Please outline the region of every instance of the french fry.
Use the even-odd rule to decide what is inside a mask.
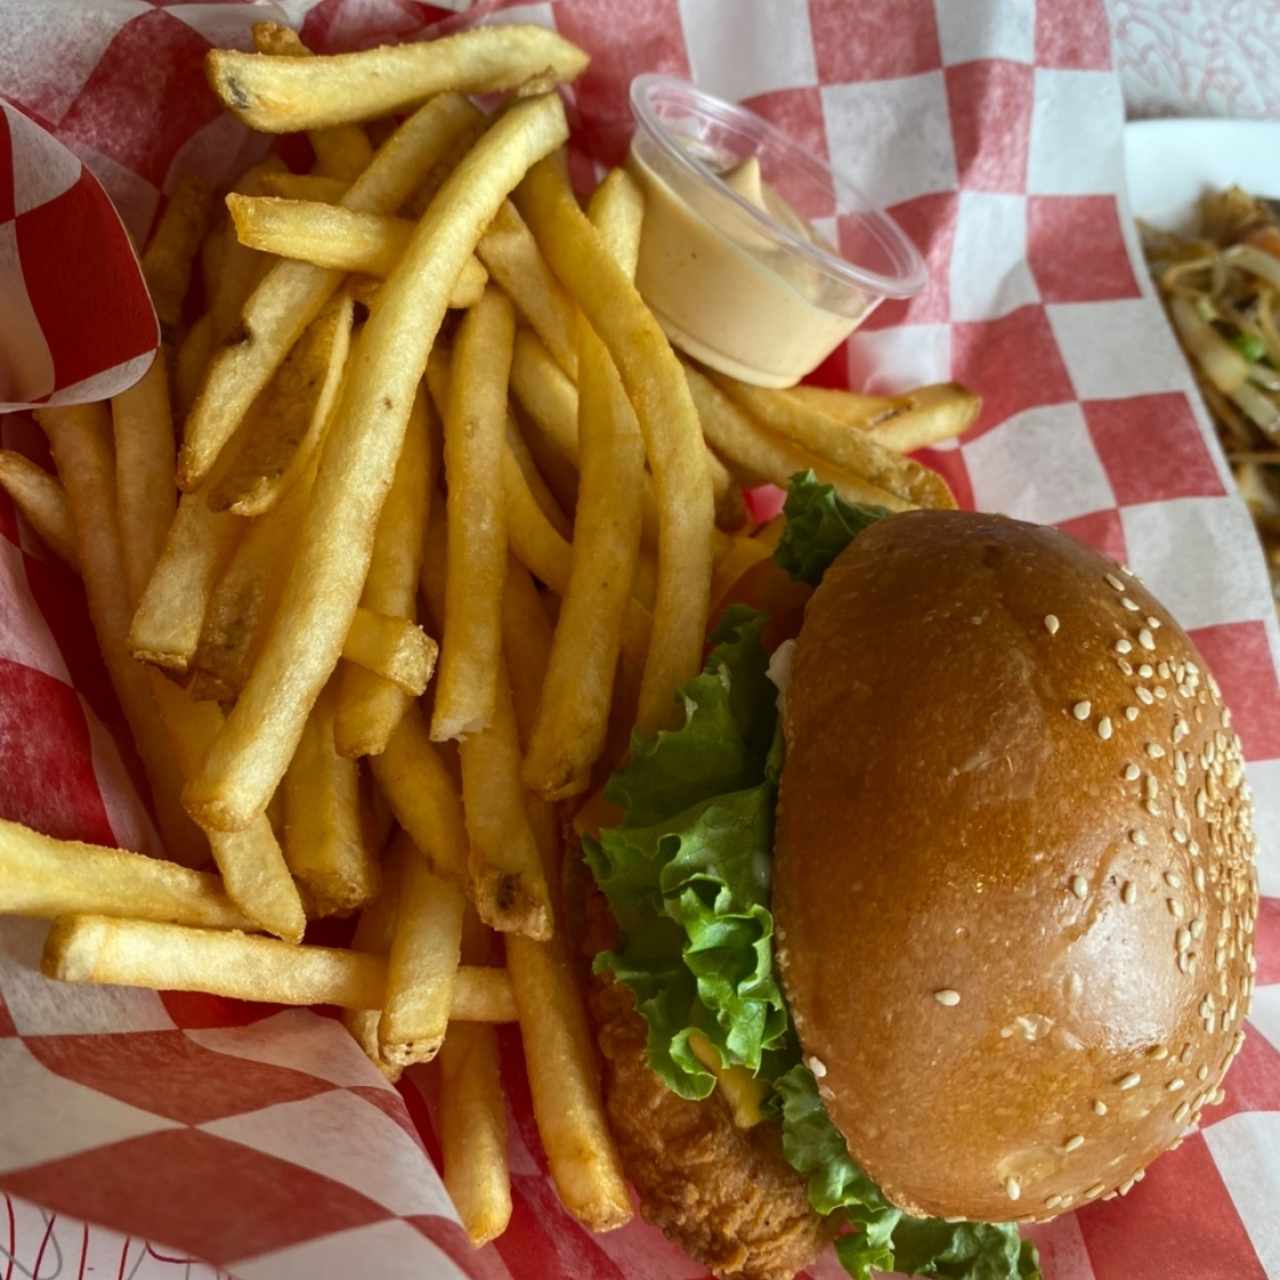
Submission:
[[[505,435],[507,453],[512,454],[519,467],[523,483],[545,519],[566,543],[572,535],[572,523],[565,514],[538,468],[513,416],[508,414]],[[438,344],[433,349],[428,361],[426,380],[438,414],[442,416],[447,410],[449,391],[451,357],[448,351]]]
[[[800,384],[785,391],[788,397],[812,409],[849,426],[865,428],[892,411],[893,401],[890,397],[866,394],[840,389]]]
[[[310,495],[315,469],[314,457],[311,465],[268,512],[250,522],[213,589],[203,620],[196,650],[188,665],[194,697],[233,700],[243,687],[278,605]]]
[[[572,549],[570,543],[558,533],[543,513],[527,483],[513,450],[509,446],[503,453],[501,470],[508,541],[512,554],[540,580],[562,596],[567,591],[572,569]],[[643,668],[653,621],[643,605],[631,598],[627,603],[622,636],[622,647],[629,660]]]
[[[0,485],[36,532],[56,555],[77,572],[79,567],[75,528],[65,491],[56,478],[21,454],[7,450],[0,450]]]
[[[627,1184],[602,1104],[596,1049],[562,928],[549,942],[536,942],[516,934],[507,937],[507,963],[519,1017],[536,1123],[559,1196],[570,1212],[592,1231],[609,1231],[624,1225],[632,1216]]]
[[[351,210],[337,205],[267,197],[242,196],[232,193],[226,199],[239,243],[253,249],[334,269],[384,278],[394,267],[413,233],[414,223],[406,219]],[[450,308],[474,305],[489,275],[477,257],[469,257],[451,292]]]
[[[227,896],[217,876],[141,854],[45,836],[14,822],[0,820],[0,913],[49,918],[79,913],[136,918],[213,928],[250,930],[254,927]]]
[[[910,504],[890,492],[807,451],[792,441],[768,432],[731,400],[719,387],[697,369],[686,364],[685,373],[707,441],[753,483],[770,483],[785,486],[794,473],[812,470],[821,482],[833,485],[839,495],[848,502],[880,505],[892,511],[910,509]]]
[[[434,1059],[444,1041],[449,1022],[453,986],[459,965],[462,929],[466,900],[460,885],[434,875],[423,856],[403,833],[391,850],[390,856],[398,865],[399,893],[396,920],[388,958],[387,987],[379,1027],[379,1042],[382,1058],[399,1067]]]
[[[870,436],[885,447],[902,452],[910,452],[964,434],[977,418],[981,408],[981,398],[958,384],[949,383],[921,387],[892,399],[893,411],[870,423],[867,429]]]
[[[394,864],[388,860],[383,867],[382,887],[378,897],[361,911],[351,943],[352,950],[385,958],[389,952],[396,919],[398,884]],[[372,1063],[393,1083],[400,1078],[402,1070],[382,1057],[378,1034],[381,1009],[360,1010],[344,1009],[341,1016],[343,1024]]]
[[[240,833],[205,833],[228,896],[255,926],[293,943],[301,940],[307,922],[302,901],[273,829],[264,815]],[[153,700],[184,778],[196,772],[224,719],[217,703],[193,701],[188,693],[158,672],[148,672]]]
[[[185,672],[196,652],[210,599],[223,567],[227,564],[244,529],[244,522],[233,513],[212,511],[203,493],[187,493],[179,499],[176,512],[157,563],[146,584],[128,630],[128,643],[131,654],[137,659],[172,671]]]
[[[183,780],[153,701],[147,671],[131,659],[126,640],[130,609],[117,521],[110,422],[104,404],[37,410],[36,418],[48,436],[76,529],[77,552],[88,600],[90,617],[103,658],[150,783],[157,820],[169,859],[192,867],[207,863],[210,849],[202,833],[184,814],[178,799]]]
[[[628,601],[639,555],[645,475],[644,444],[636,419],[607,350],[584,320],[579,329],[578,450],[582,469],[570,575],[562,602],[536,720],[529,737],[522,777],[531,789],[548,799],[560,799],[586,791],[593,766],[604,748]],[[613,258],[631,278],[637,257],[644,198],[622,171],[614,171],[593,196],[588,214]]]
[[[271,265],[269,258],[239,244],[229,227],[226,232],[219,273],[207,301],[209,344],[204,364],[208,363],[209,355],[223,345],[239,325],[242,308]],[[233,185],[233,192],[249,196],[267,193],[269,182],[286,176],[288,172],[281,159],[273,154],[245,172]],[[184,414],[194,401],[199,388],[198,382],[191,395],[183,403]]]
[[[444,317],[449,289],[497,206],[532,163],[565,140],[567,128],[560,98],[548,95],[517,102],[490,128],[440,189],[364,327],[351,360],[352,371],[327,438],[300,545],[269,639],[200,776],[187,785],[184,801],[206,826],[237,830],[262,811],[286,768],[312,704],[336,664],[368,570],[377,518],[430,347]],[[306,66],[319,59],[293,60]]]
[[[378,520],[371,559],[361,597],[364,608],[411,622],[416,618],[417,590],[429,504],[434,486],[437,461],[430,437],[427,397],[420,390],[415,397],[392,483]],[[409,697],[422,692],[422,688],[407,691],[378,674],[348,665],[340,669],[334,741],[339,754],[350,757],[379,754],[409,704]],[[429,680],[438,652],[434,641],[429,642],[430,665],[425,674]],[[357,625],[354,621],[343,645],[345,657]]]
[[[917,462],[881,445],[868,432],[854,431],[783,392],[751,386],[713,371],[709,377],[736,405],[775,434],[888,492],[909,505],[937,508],[955,508],[955,500],[941,475]]]
[[[614,260],[575,201],[561,164],[554,158],[533,166],[514,198],[548,262],[610,352],[640,423],[659,510],[659,571],[652,632],[640,695],[638,727],[652,733],[671,721],[677,710],[673,694],[699,669],[705,636],[711,568],[714,499],[698,417],[680,366],[666,338],[624,270]]]
[[[217,349],[187,421],[183,447],[179,457],[179,487],[186,489],[202,484],[222,448],[231,437],[256,398],[307,327],[342,283],[342,273],[284,260],[273,265],[245,301],[225,345]],[[379,149],[371,163],[341,199],[344,207],[368,212],[392,212],[406,200],[424,167],[429,166],[473,120],[474,108],[460,95],[440,95],[416,111]],[[285,65],[314,65],[318,59],[281,59]]]
[[[539,592],[529,572],[512,557],[510,561],[503,597],[502,628],[504,658],[507,668],[518,735],[522,747],[527,746],[533,731],[540,697],[546,677],[552,647],[553,629]]]
[[[345,949],[289,943],[240,933],[93,915],[70,915],[57,918],[47,936],[40,969],[49,979],[207,993],[246,1000],[293,1005],[330,1004],[353,1009],[380,1009],[386,986],[386,962],[382,957]],[[473,1022],[509,1022],[515,1019],[514,1000],[506,970],[497,967],[463,965],[456,975],[450,1018]]]
[[[577,375],[576,306],[547,265],[530,231],[511,202],[507,200],[499,209],[477,249],[480,259],[512,300],[522,317],[538,336],[561,369],[573,380]]]
[[[501,640],[500,624],[502,591],[507,559],[502,493],[491,481],[500,469],[507,412],[507,390],[514,330],[514,311],[505,296],[494,287],[464,318],[456,343],[444,433],[448,539],[447,611],[431,736],[441,742],[486,729],[493,715]]]
[[[211,313],[207,312],[195,322],[184,336],[177,349],[174,362],[174,390],[175,408],[180,416],[185,417],[197,395],[214,347],[213,338],[213,318]]]
[[[192,267],[209,223],[211,192],[205,184],[192,176],[183,176],[173,188],[141,260],[142,269],[161,328],[162,338],[169,343],[174,337],[190,282]]]
[[[438,748],[431,741],[424,717],[418,705],[411,704],[398,722],[382,753],[369,759],[374,778],[398,821],[437,876],[463,884],[467,881],[468,839],[459,792]]]
[[[896,396],[877,396],[830,388],[799,385],[788,390],[785,396],[845,425],[867,431],[879,443],[898,452],[910,452],[961,434],[972,424],[980,408],[980,399],[957,383],[927,385]]]
[[[373,149],[364,131],[357,126],[348,124],[325,129],[310,130],[308,136],[315,153],[315,166],[318,173],[349,181],[362,172],[372,158]],[[255,48],[260,54],[302,57],[311,56],[311,52],[292,28],[273,22],[262,22],[253,24],[252,31]]]
[[[260,193],[262,196],[337,205],[349,188],[350,183],[341,179],[314,174],[296,174],[289,172],[269,174],[262,179]]]
[[[561,509],[575,511],[578,494],[578,389],[552,358],[546,348],[532,331],[522,328],[516,335],[511,370],[511,392],[521,411],[521,432],[540,474],[545,477]],[[650,494],[650,517],[655,515]]]
[[[318,915],[348,914],[373,900],[379,888],[379,866],[373,851],[366,846],[360,813],[359,769],[357,763],[337,754],[333,735],[337,696],[334,681],[330,681],[317,698],[283,782],[285,810],[285,857],[294,876],[310,891]]]
[[[573,526],[538,467],[520,429],[513,416],[509,416],[506,434],[506,447],[519,466],[525,484],[543,515],[561,537],[567,541],[571,539]]]
[[[502,1088],[497,1037],[494,1027],[453,1022],[440,1054],[440,1135],[446,1189],[472,1244],[479,1246],[505,1231],[512,1211],[507,1152],[506,1104]],[[487,960],[490,948],[483,928],[469,910],[463,923],[463,957],[470,962]]]
[[[460,740],[465,821],[470,842],[470,867],[471,895],[482,921],[503,933],[520,933],[543,941],[552,935],[553,923],[549,892],[525,805],[525,795],[520,777],[520,747],[506,668],[499,651],[498,662],[498,688],[490,726]]]
[[[556,1186],[566,1207],[592,1230],[605,1231],[623,1225],[632,1216],[627,1186],[602,1104],[596,1046],[587,1018],[568,941],[563,911],[556,905],[556,928],[549,942],[537,942],[513,933],[506,936],[507,964],[516,1000],[536,1121]],[[551,630],[527,571],[512,567],[504,602],[504,648],[510,672],[514,706],[523,741],[528,744],[552,647]],[[560,828],[553,805],[531,796],[529,815],[548,885],[559,883]]]
[[[407,696],[420,696],[429,682],[436,662],[437,643],[410,619],[375,613],[363,607],[358,608],[343,646],[342,657],[382,680],[396,684]]]
[[[307,58],[256,56],[232,50],[211,50],[205,60],[210,85],[226,107],[250,128],[269,133],[286,133],[386,116],[445,92],[470,94],[512,90],[525,95],[542,94],[558,83],[573,80],[587,66],[587,54],[553,32],[540,27],[511,25],[474,28],[453,36],[428,42],[386,46],[355,53]]]
[[[141,380],[111,399],[119,527],[130,598],[138,600],[158,561],[176,512],[177,496],[173,476],[176,447],[170,404],[165,349],[160,350]]]
[[[217,483],[210,485],[206,501],[213,511],[231,511],[240,516],[261,515],[295,482],[320,445],[337,396],[350,349],[354,300],[344,292],[331,300],[312,323],[247,414],[235,440],[227,447],[228,460]]]

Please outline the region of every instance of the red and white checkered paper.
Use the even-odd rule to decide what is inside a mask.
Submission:
[[[630,129],[625,90],[633,73],[663,69],[750,104],[879,194],[927,256],[932,279],[917,299],[885,305],[817,374],[819,382],[889,388],[954,376],[984,394],[983,417],[961,444],[930,453],[965,503],[1054,524],[1132,565],[1184,623],[1212,665],[1234,710],[1259,808],[1262,892],[1256,996],[1246,1045],[1228,1079],[1228,1102],[1128,1195],[1035,1228],[1049,1280],[1243,1280],[1280,1275],[1280,645],[1260,555],[1203,410],[1141,265],[1123,192],[1120,97],[1101,0],[647,0],[559,0],[483,16],[552,24],[594,54],[573,94],[579,143],[606,163],[621,158]],[[504,1032],[504,1071],[511,1101],[514,1217],[507,1235],[478,1254],[466,1246],[439,1181],[429,1067],[392,1090],[365,1062],[339,1026],[319,1013],[245,1006],[197,996],[57,987],[35,973],[44,926],[21,921],[0,925],[0,1189],[9,1194],[8,1253],[64,1257],[83,1274],[90,1256],[164,1270],[190,1256],[239,1277],[395,1276],[620,1280],[698,1276],[698,1269],[643,1223],[593,1239],[558,1207],[532,1121],[516,1031]],[[209,41],[244,43],[249,20],[277,14],[270,6],[86,0],[77,6],[0,0],[0,88],[71,147],[102,179],[135,236],[145,232],[165,183],[185,165],[221,178],[240,166],[252,145],[206,93],[199,61]],[[138,773],[87,628],[80,589],[0,504],[0,812],[56,834],[155,849],[155,834],[130,782]],[[288,0],[284,8],[321,52],[418,34],[443,12],[406,0]],[[40,453],[35,428],[11,416],[4,442]],[[112,1228],[95,1256],[83,1219]],[[164,1241],[144,1258],[138,1240]]]
[[[46,404],[78,404],[109,397],[130,386],[147,369],[158,343],[157,322],[140,269],[120,218],[90,168],[17,106],[0,98],[0,413]]]

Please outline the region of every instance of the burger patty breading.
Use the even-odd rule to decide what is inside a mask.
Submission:
[[[765,1123],[748,1130],[738,1128],[718,1091],[704,1101],[688,1101],[667,1089],[646,1063],[646,1025],[635,1011],[631,991],[609,979],[592,980],[590,1005],[605,1062],[604,1083],[608,1115],[628,1175],[639,1194],[644,1215],[717,1276],[742,1280],[787,1280],[814,1260],[831,1238],[823,1219],[810,1208],[803,1179],[783,1160],[777,1126]]]

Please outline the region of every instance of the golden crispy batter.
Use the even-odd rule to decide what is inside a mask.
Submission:
[[[830,1238],[822,1219],[809,1208],[803,1181],[782,1158],[777,1126],[767,1123],[750,1130],[738,1129],[718,1092],[703,1102],[688,1101],[667,1090],[646,1063],[644,1021],[635,1013],[631,992],[611,979],[594,979],[589,1001],[605,1063],[605,1091],[608,1114],[628,1175],[639,1193],[643,1215],[716,1275],[734,1280],[787,1280],[812,1262]]]

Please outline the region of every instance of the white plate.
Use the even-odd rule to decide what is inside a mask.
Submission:
[[[1197,201],[1204,191],[1237,184],[1252,194],[1280,198],[1280,121],[1213,119],[1171,119],[1133,122],[1125,126],[1125,162],[1130,205],[1133,215],[1161,229],[1188,232],[1194,228]]]

